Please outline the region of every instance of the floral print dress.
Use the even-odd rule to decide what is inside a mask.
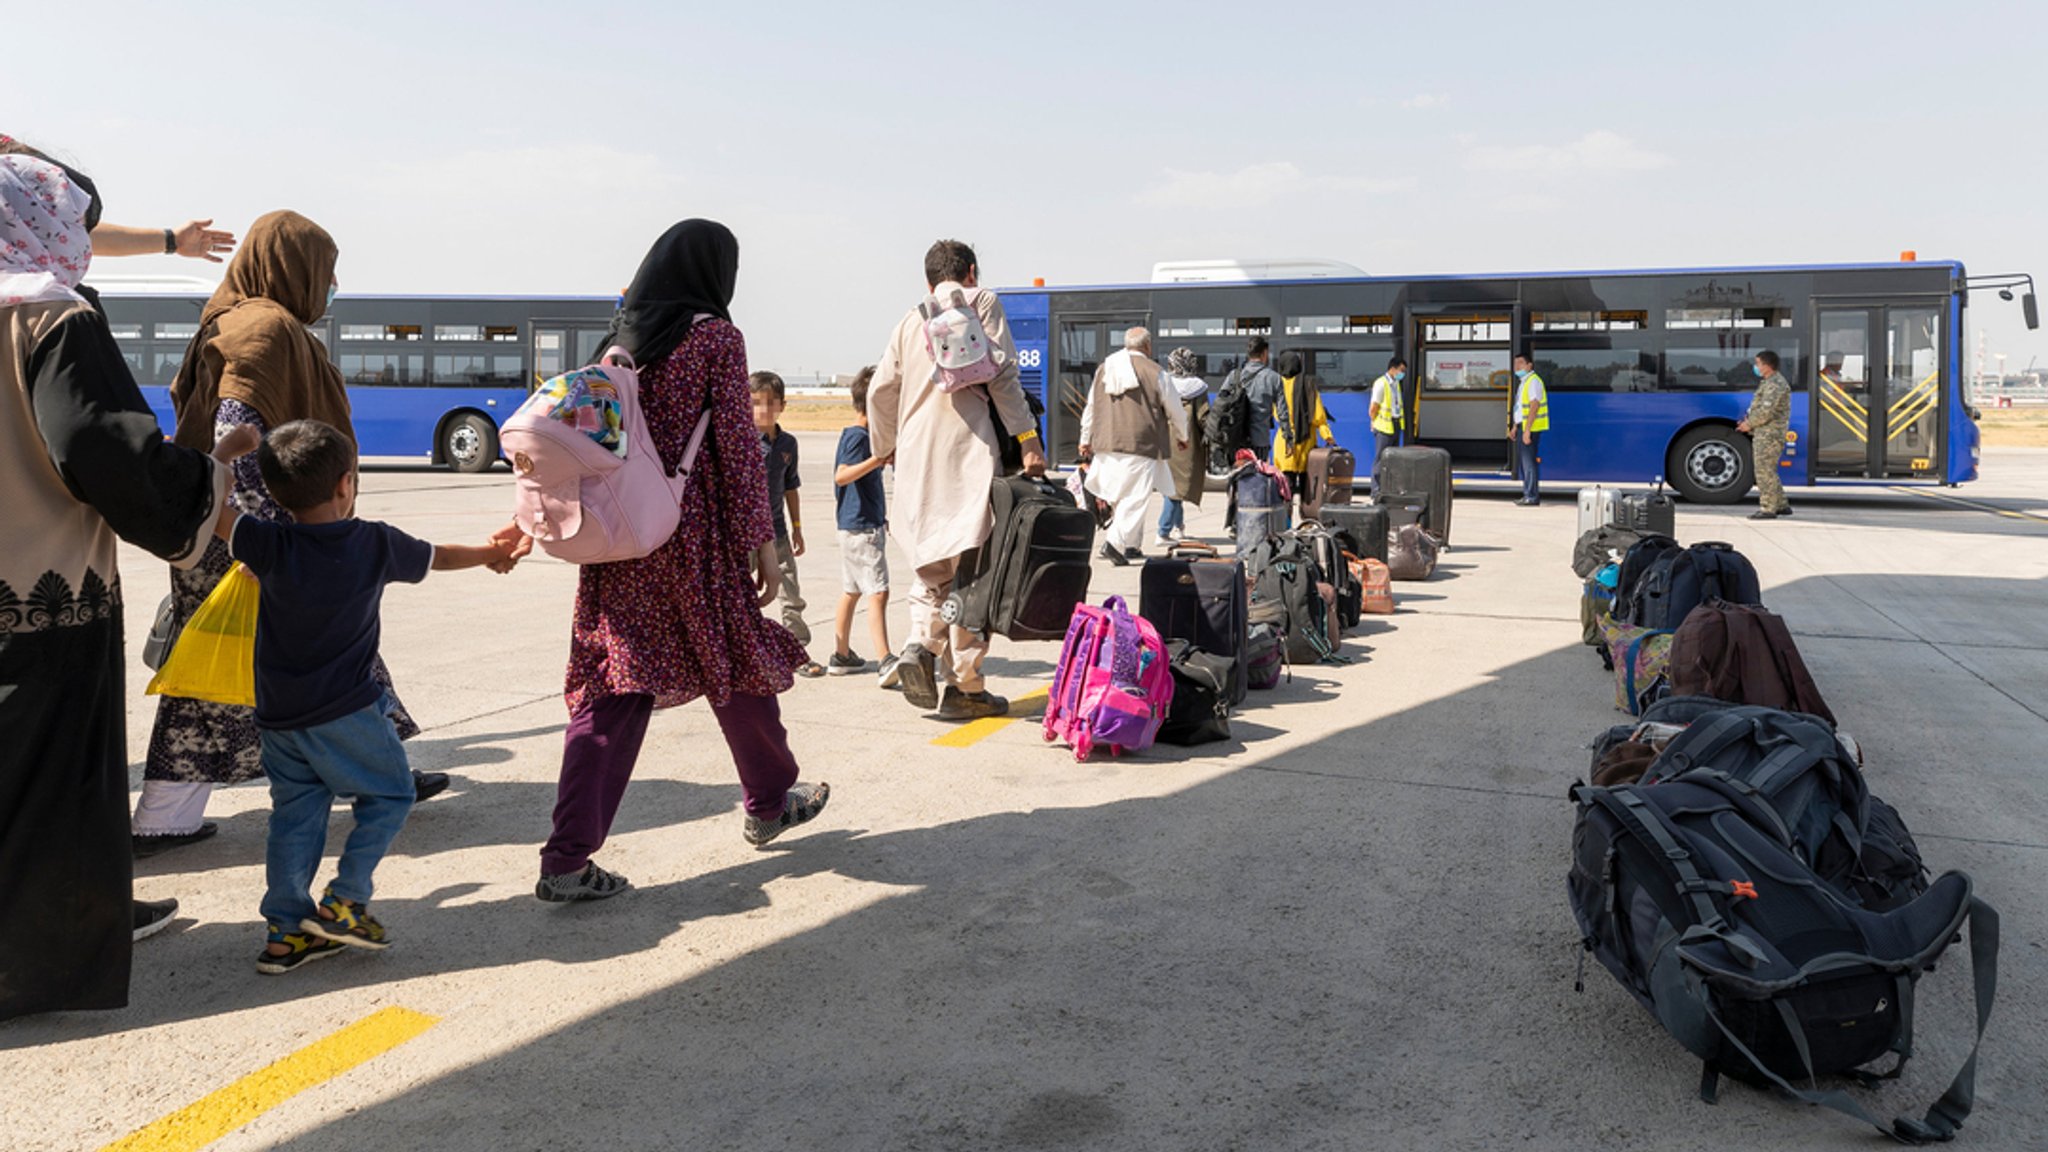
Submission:
[[[185,783],[233,784],[262,776],[260,742],[252,708],[173,697],[160,697],[147,756],[145,779]],[[212,538],[201,563],[187,571],[171,570],[174,615],[180,629],[233,565],[226,543]],[[235,460],[231,498],[243,513],[268,521],[291,522],[291,514],[271,498],[262,480],[255,452]],[[254,408],[236,399],[221,399],[215,420],[215,440],[238,424],[252,424],[267,435],[270,428]],[[392,717],[401,739],[409,739],[421,730],[392,692]],[[390,676],[380,657],[376,665],[376,676],[390,690]]]
[[[572,715],[605,695],[648,694],[659,708],[682,704],[701,696],[720,706],[739,696],[775,696],[793,686],[793,670],[808,659],[794,635],[760,612],[749,561],[756,548],[774,538],[761,437],[752,423],[743,335],[732,324],[715,319],[699,322],[665,362],[642,370],[639,398],[655,445],[668,469],[678,466],[701,411],[710,406],[711,426],[683,501],[679,528],[666,544],[642,559],[581,567],[564,695]]]

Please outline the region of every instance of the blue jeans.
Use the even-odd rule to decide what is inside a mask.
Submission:
[[[1169,538],[1171,530],[1184,529],[1184,511],[1183,502],[1167,496],[1164,500],[1158,524],[1157,535],[1161,538]]]
[[[415,789],[406,755],[386,710],[388,701],[382,701],[332,721],[306,729],[259,730],[263,766],[269,780],[273,806],[269,824],[266,864],[267,890],[260,908],[266,922],[286,932],[297,932],[300,920],[317,914],[310,890],[324,850],[331,807],[335,796],[352,796],[355,824],[348,836],[331,889],[336,896],[364,905],[372,897],[372,874],[415,803]]]
[[[1381,461],[1388,450],[1399,445],[1400,439],[1399,433],[1390,433],[1374,430],[1375,451],[1371,473],[1376,490],[1381,468]]]
[[[1523,442],[1518,431],[1516,438],[1516,448],[1519,470],[1523,486],[1523,498],[1534,503],[1540,498],[1539,488],[1540,476],[1539,450],[1542,433],[1529,433],[1527,442]]]

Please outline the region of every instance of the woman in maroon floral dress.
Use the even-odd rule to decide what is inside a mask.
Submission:
[[[537,897],[552,901],[599,899],[625,891],[629,882],[591,860],[609,833],[653,710],[707,698],[730,748],[744,788],[744,838],[757,847],[823,811],[829,786],[797,784],[798,769],[780,720],[777,694],[789,689],[806,652],[790,633],[759,611],[775,594],[778,580],[761,440],[752,423],[744,340],[727,316],[739,266],[737,240],[722,224],[690,219],[672,227],[653,245],[627,292],[611,340],[631,352],[640,366],[640,400],[655,445],[670,470],[678,466],[700,413],[708,406],[712,423],[682,504],[680,526],[666,545],[639,559],[581,568],[565,692],[570,714],[551,837],[543,849]]]

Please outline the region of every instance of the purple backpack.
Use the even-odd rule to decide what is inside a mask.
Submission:
[[[1044,717],[1044,738],[1049,742],[1063,739],[1074,751],[1076,760],[1087,760],[1096,746],[1108,745],[1112,755],[1151,747],[1165,718],[1174,692],[1171,670],[1162,640],[1151,623],[1131,613],[1122,597],[1110,596],[1100,608],[1083,604],[1075,609],[1057,664]]]

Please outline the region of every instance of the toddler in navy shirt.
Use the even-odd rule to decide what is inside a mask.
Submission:
[[[257,971],[274,975],[350,946],[381,950],[391,942],[388,932],[368,911],[374,869],[403,825],[416,796],[409,765],[388,712],[386,692],[372,671],[379,650],[381,593],[388,582],[420,582],[430,572],[490,565],[505,572],[516,562],[515,537],[502,530],[483,546],[430,546],[384,523],[354,519],[357,453],[348,436],[320,421],[300,420],[273,429],[257,450],[261,476],[272,498],[293,515],[293,523],[264,521],[225,507],[215,530],[261,585],[255,647],[255,720],[272,797],[262,911],[269,934]],[[355,823],[338,864],[337,875],[316,905],[309,891],[324,849],[331,806],[336,796],[352,797]]]

